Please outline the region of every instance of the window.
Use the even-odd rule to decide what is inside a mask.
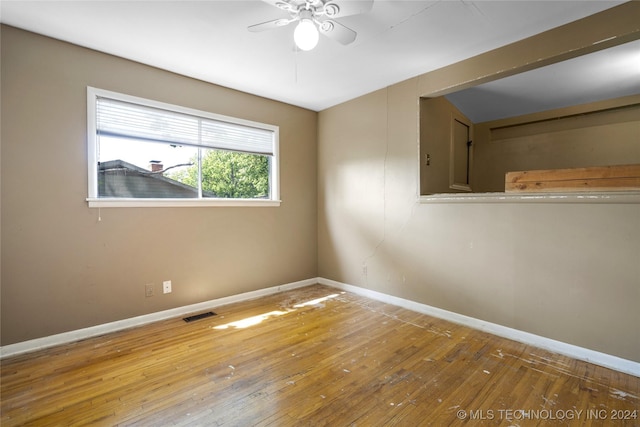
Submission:
[[[88,149],[89,177],[88,202],[91,207],[126,206],[161,206],[252,205],[256,206],[279,205],[278,178],[278,127],[219,115],[88,87],[87,91],[88,105]]]

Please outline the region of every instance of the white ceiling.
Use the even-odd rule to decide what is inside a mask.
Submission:
[[[296,52],[293,43],[293,25],[259,33],[247,32],[247,26],[287,16],[285,12],[262,1],[112,1],[31,1],[1,0],[0,19],[3,23],[205,81],[318,111],[376,90],[615,6],[623,1],[471,1],[467,0],[403,1],[376,0],[370,13],[341,18],[337,21],[359,32],[356,42],[345,46],[323,36],[316,48],[309,52]]]
[[[466,89],[445,96],[474,123],[478,123],[542,111],[631,95],[640,94],[640,39],[620,45],[544,67]]]

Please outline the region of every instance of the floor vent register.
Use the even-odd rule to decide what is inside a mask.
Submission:
[[[216,315],[216,313],[209,311],[209,312],[197,314],[183,318],[184,322],[190,322],[198,320],[205,318],[211,317]]]

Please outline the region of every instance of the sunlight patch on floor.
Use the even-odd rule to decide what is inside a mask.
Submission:
[[[302,308],[308,306],[312,306],[320,304],[323,302],[328,300],[339,296],[339,294],[332,294],[327,296],[308,301],[308,302],[298,304],[294,305],[294,308]]]
[[[273,311],[259,315],[246,318],[238,321],[232,322],[222,325],[217,326],[213,328],[219,330],[226,329],[230,327],[241,329],[250,327],[259,324],[270,317],[275,316],[280,316],[288,313],[295,310],[290,310],[286,311]]]
[[[261,323],[268,318],[281,316],[293,312],[297,309],[309,306],[316,306],[328,300],[338,297],[341,294],[332,294],[302,303],[294,305],[294,309],[286,309],[285,311],[277,310],[254,316],[243,319],[214,327],[212,329],[221,330],[232,328],[242,329],[257,325]]]

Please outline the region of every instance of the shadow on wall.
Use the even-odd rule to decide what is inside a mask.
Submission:
[[[508,268],[498,269],[490,267],[513,261],[513,250],[494,241],[509,232],[506,225],[509,221],[495,222],[495,217],[504,211],[489,212],[479,207],[473,208],[474,223],[467,222],[468,213],[447,205],[418,205],[415,196],[406,200],[403,206],[389,205],[389,191],[385,191],[382,163],[361,159],[356,162],[336,164],[326,180],[327,192],[332,195],[331,200],[325,201],[324,215],[319,218],[320,239],[324,240],[322,265],[330,266],[331,275],[321,271],[323,277],[382,292],[459,313],[502,324],[513,324],[513,271]],[[497,246],[489,251],[486,245]],[[362,179],[374,175],[375,179]]]

